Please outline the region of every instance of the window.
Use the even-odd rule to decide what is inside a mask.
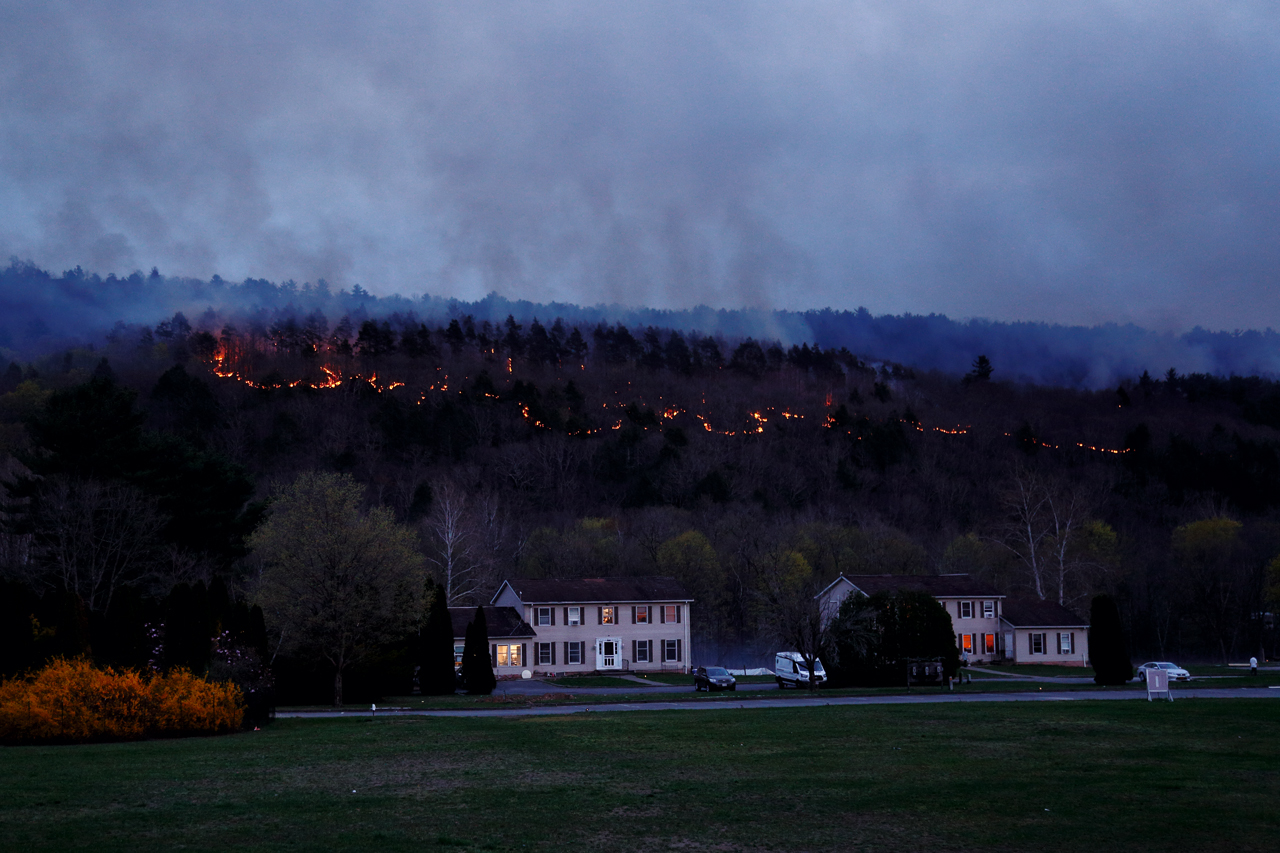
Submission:
[[[959,602],[960,610],[960,618],[968,619],[973,617],[973,602],[969,601]]]
[[[551,666],[556,664],[555,644],[550,642],[540,642],[536,644],[537,660],[538,665],[543,666]]]
[[[995,617],[995,601],[982,601],[982,614],[983,618],[991,619]]]
[[[996,636],[994,633],[989,633],[984,635],[983,645],[984,653],[990,655],[995,654]]]
[[[964,654],[972,654],[974,650],[973,645],[974,634],[961,634],[961,649]]]
[[[582,611],[582,607],[567,607],[565,615],[565,625],[576,626],[583,624],[581,616]]]
[[[567,642],[564,644],[565,652],[565,665],[580,665],[583,661],[583,642],[579,641]]]
[[[616,608],[611,606],[599,608],[599,614],[600,624],[616,624]]]
[[[460,667],[461,665],[465,647],[464,645],[454,645],[454,661],[455,669]]]
[[[517,644],[509,645],[496,645],[496,666],[521,666],[521,646]]]
[[[638,640],[633,642],[633,660],[637,663],[647,663],[652,662],[652,640]]]
[[[1059,654],[1064,655],[1074,654],[1075,650],[1074,645],[1074,634],[1069,632],[1062,632],[1058,634]]]
[[[536,610],[536,618],[535,625],[540,626],[549,626],[554,625],[554,609],[551,607],[538,607]]]
[[[1042,655],[1047,654],[1046,641],[1046,633],[1031,633],[1029,636],[1029,648],[1030,654],[1034,654]]]
[[[662,623],[681,623],[681,609],[680,605],[663,605],[660,611]]]
[[[648,624],[650,621],[650,606],[636,606],[632,608],[633,612],[633,624]]]
[[[663,663],[674,662],[680,662],[681,658],[681,641],[677,639],[675,640],[663,640]]]

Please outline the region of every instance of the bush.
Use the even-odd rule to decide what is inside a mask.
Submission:
[[[243,723],[245,706],[242,692],[232,684],[214,683],[178,668],[165,675],[146,676],[134,670],[98,669],[86,660],[58,658],[30,677],[12,679],[0,685],[0,743],[15,744],[132,740],[148,737],[221,734],[238,730]]]
[[[1090,658],[1095,674],[1095,682],[1100,685],[1121,685],[1130,680],[1134,673],[1118,608],[1113,598],[1107,595],[1099,595],[1092,599],[1089,635],[1089,648]]]

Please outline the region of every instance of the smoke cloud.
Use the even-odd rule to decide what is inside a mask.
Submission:
[[[1279,24],[1275,5],[1258,2],[1006,4],[956,2],[744,3],[597,3],[123,2],[7,4],[0,13],[0,250],[45,268],[125,274],[158,266],[166,275],[358,283],[376,294],[429,294],[475,300],[494,290],[512,300],[804,310],[825,307],[1089,325],[1132,322],[1160,331],[1280,327]]]

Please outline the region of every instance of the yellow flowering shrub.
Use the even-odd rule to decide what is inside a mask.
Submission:
[[[233,684],[211,682],[180,669],[161,675],[147,676],[132,670],[99,669],[84,659],[67,660],[59,657],[29,677],[12,679],[0,684],[0,742],[10,744],[129,740],[158,736],[216,734],[236,731],[242,724],[245,705],[241,690]]]

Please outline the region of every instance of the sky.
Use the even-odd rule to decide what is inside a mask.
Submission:
[[[1280,327],[1280,6],[1261,2],[856,2],[299,2],[13,2],[0,7],[0,252],[47,268],[123,274],[158,267],[165,275],[356,283],[377,294],[435,294],[474,300],[493,290],[511,299],[659,307],[837,308],[1090,325],[1130,322],[1161,331]]]

